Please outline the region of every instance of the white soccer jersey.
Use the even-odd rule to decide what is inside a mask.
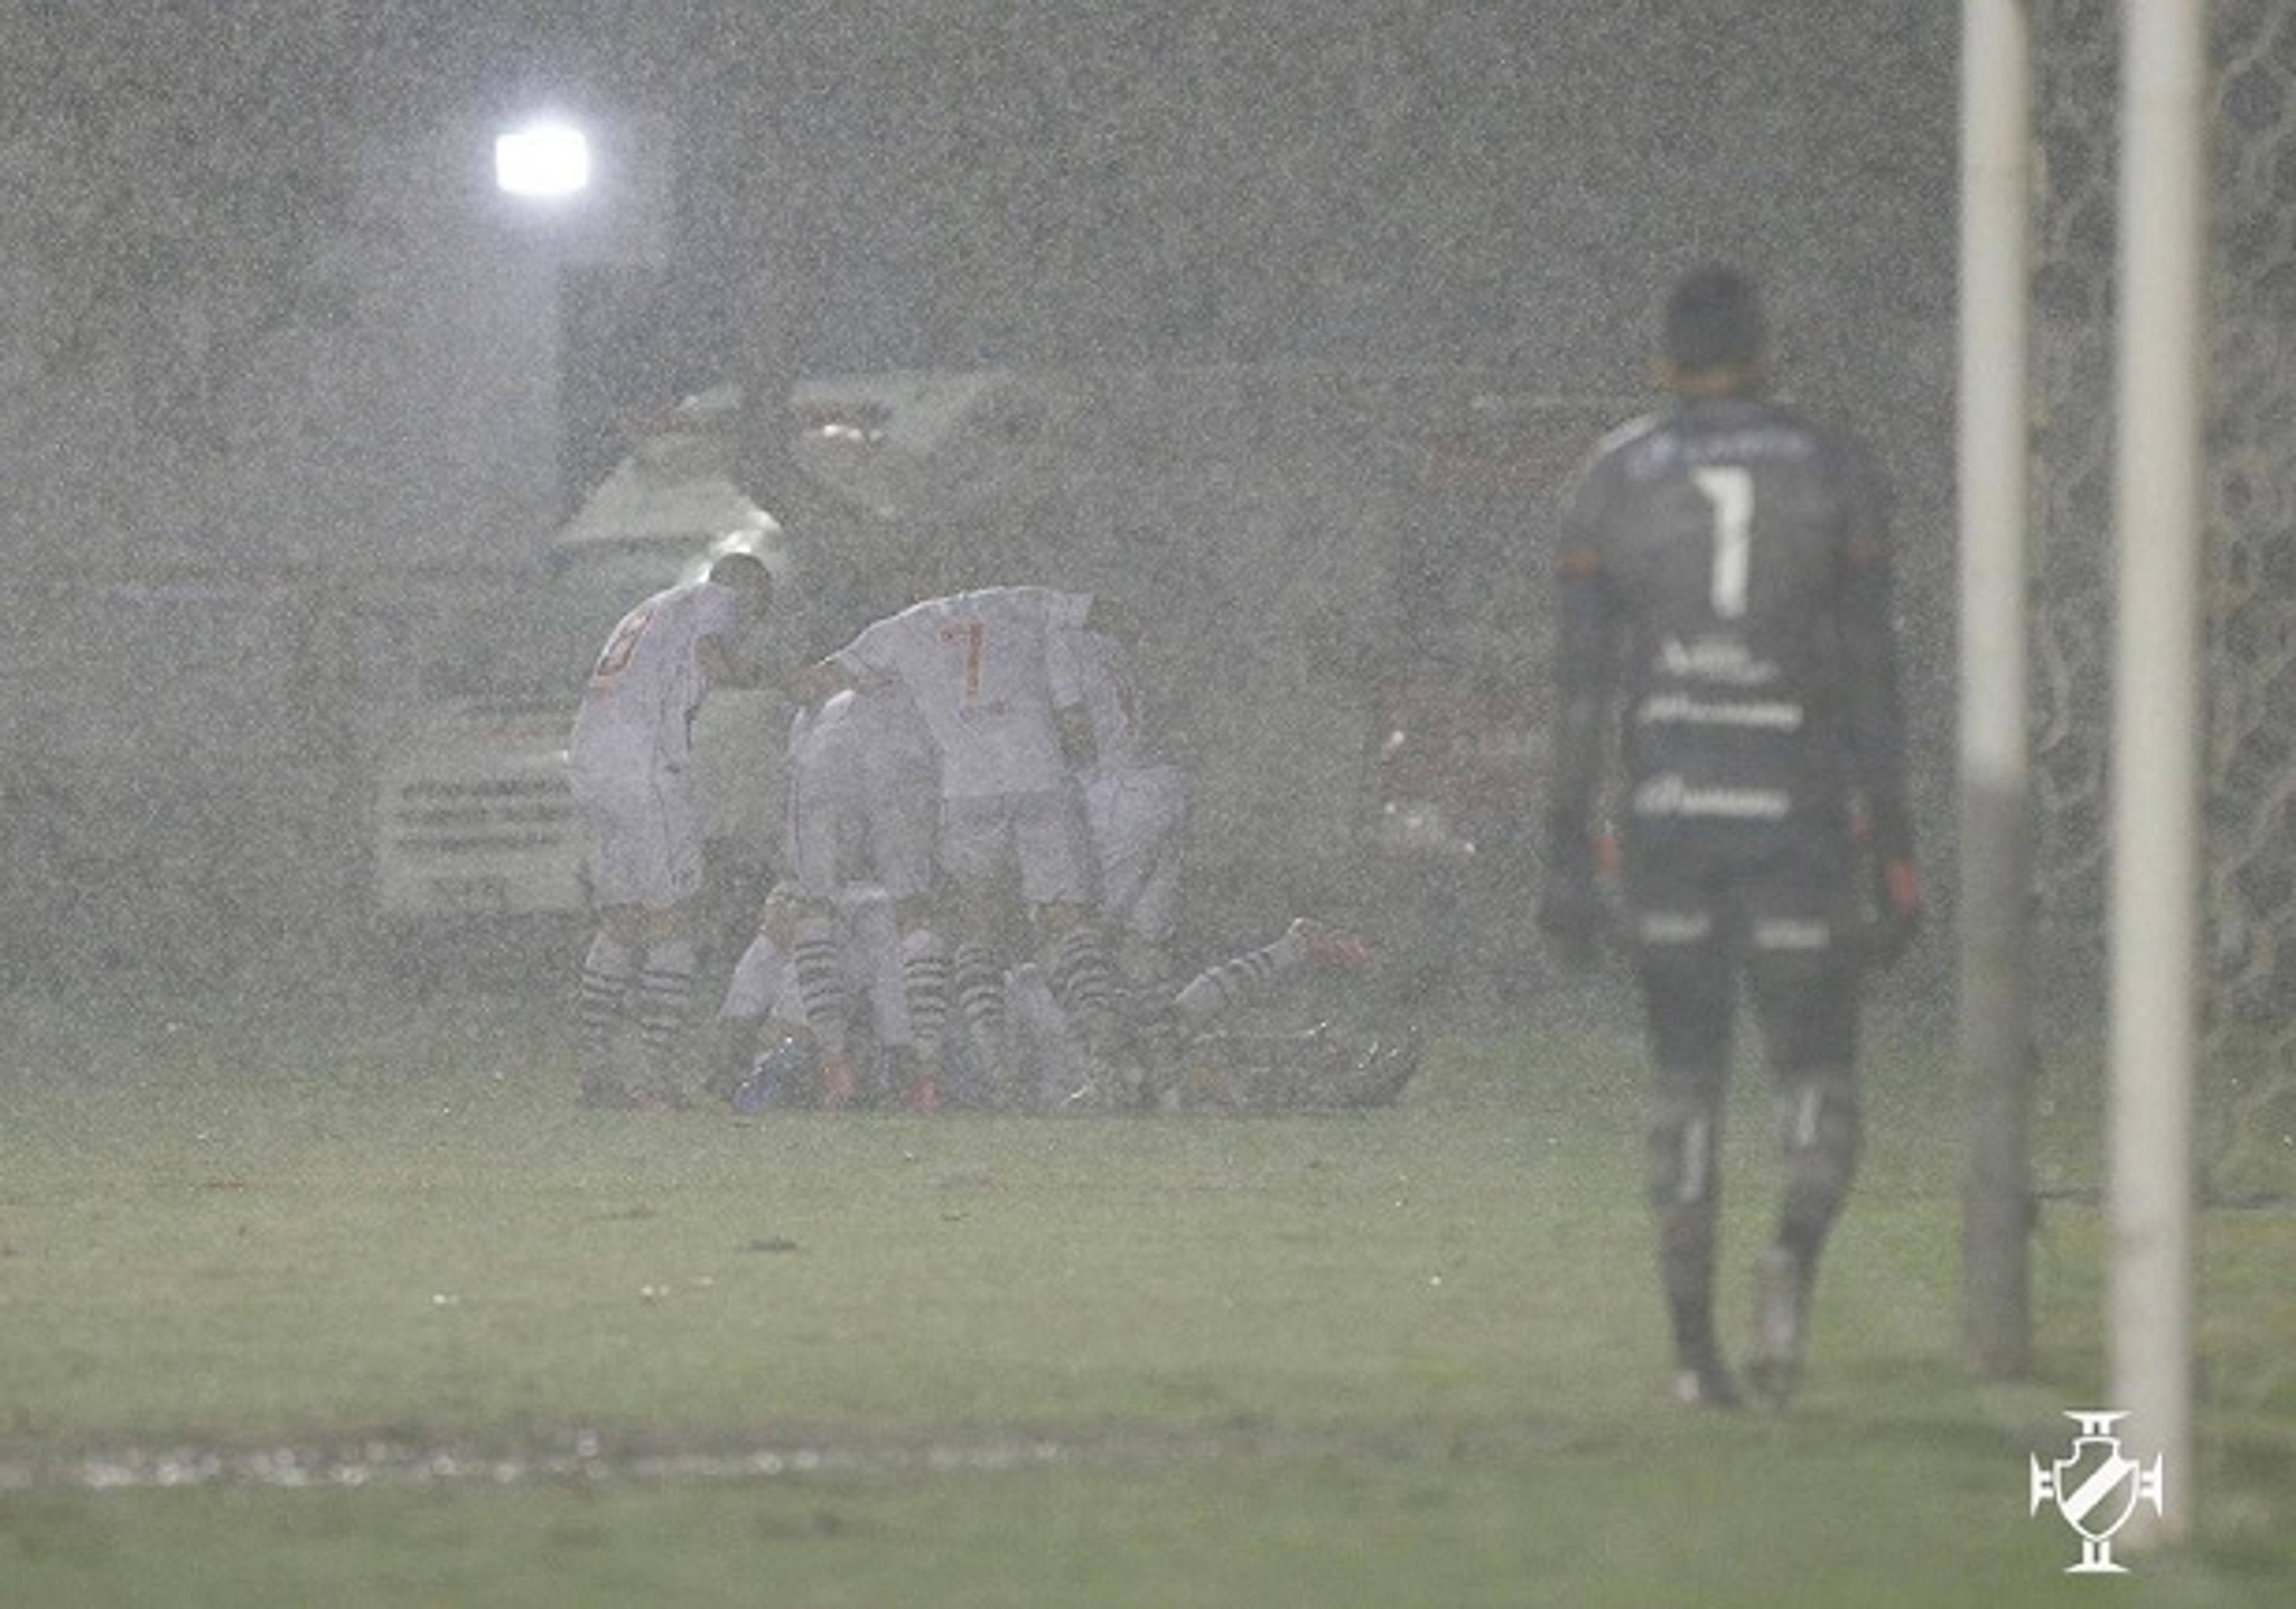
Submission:
[[[682,769],[691,757],[692,721],[709,688],[699,654],[704,637],[735,638],[742,626],[738,596],[732,588],[703,579],[667,589],[638,603],[615,627],[594,667],[574,726],[570,758],[576,769]]]
[[[1091,597],[1034,587],[1005,587],[928,600],[869,627],[834,656],[846,669],[865,679],[898,678],[931,735],[940,759],[941,792],[945,800],[1052,791],[1065,785],[1065,768],[1056,726],[1053,644],[1056,633],[1082,625]]]
[[[901,688],[839,693],[816,710],[802,710],[792,719],[784,855],[788,871],[810,896],[826,899],[845,883],[864,876],[882,884],[897,899],[911,898],[931,891],[934,833],[939,809],[939,764],[931,737]]]

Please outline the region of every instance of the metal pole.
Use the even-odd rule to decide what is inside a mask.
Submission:
[[[2193,1286],[2192,1080],[2194,1051],[2201,752],[2200,607],[2202,418],[2206,326],[2205,0],[2125,0],[2118,461],[2120,599],[2115,721],[2110,1153],[2111,1292],[2107,1315],[2113,1407],[2128,1410],[2131,1450],[2163,1457],[2167,1509],[2145,1535],[2170,1541],[2188,1535],[2195,1493],[2192,1452]]]
[[[1969,1153],[1963,1219],[1964,1345],[1977,1369],[1997,1377],[2026,1373],[2031,1358],[2028,1260],[2031,1213],[2029,1145],[2031,1072],[2028,919],[2030,841],[2026,659],[2030,442],[2028,393],[2030,29],[2027,0],[1964,0],[1959,480],[1960,645],[1959,960],[1961,1047],[1968,1086]]]

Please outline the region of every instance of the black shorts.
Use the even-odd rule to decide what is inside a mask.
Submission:
[[[1862,969],[1857,863],[1846,834],[1826,831],[1692,829],[1641,833],[1628,845],[1622,869],[1628,918],[1660,1066],[1685,1069],[1718,1066],[1728,1055],[1738,980],[1746,979],[1775,1068],[1783,1075],[1847,1070],[1855,1053],[1858,987]]]

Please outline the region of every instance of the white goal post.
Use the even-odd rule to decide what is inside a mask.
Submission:
[[[2117,364],[2116,509],[2119,559],[2115,686],[2112,896],[2109,1351],[2114,1406],[2127,1410],[2136,1450],[2165,1458],[2165,1510],[2152,1530],[2165,1541],[2188,1535],[2193,1502],[2193,1105],[2201,850],[2202,473],[2208,282],[2207,0],[2124,0]]]
[[[2030,460],[2029,384],[2030,41],[2025,0],[1964,0],[1958,446],[1959,768],[1957,915],[1960,1042],[1968,1102],[1968,1159],[1963,1204],[1962,1320],[1964,1346],[1973,1366],[1990,1376],[2021,1376],[2030,1366],[2030,1278],[2031,1049],[2029,891],[2031,838],[2026,654]]]
[[[2208,0],[2123,0],[2115,469],[2118,611],[2113,716],[2107,1342],[2112,1407],[2127,1411],[2132,1451],[2161,1458],[2167,1474],[2161,1514],[2124,1532],[2135,1544],[2185,1538],[2194,1511],[2194,1122],[2202,761],[2201,596],[2208,220],[2205,148]],[[1961,1047],[1972,1089],[1972,1162],[1964,1207],[1964,1334],[1976,1363],[1991,1373],[2021,1374],[2030,1360],[2026,1238],[2029,986],[2024,974],[2029,805],[2025,689],[2030,447],[2027,350],[2031,0],[1964,0],[1959,517],[1961,548]]]

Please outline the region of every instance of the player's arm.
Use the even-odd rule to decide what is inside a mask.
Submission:
[[[781,679],[780,689],[792,702],[808,706],[824,701],[840,692],[859,687],[862,680],[857,672],[837,656],[832,655],[794,669]]]
[[[905,616],[896,616],[870,624],[844,646],[821,659],[787,674],[779,685],[785,696],[801,705],[819,702],[844,691],[882,687],[899,679],[893,649]]]
[[[1858,454],[1845,458],[1845,522],[1838,608],[1852,780],[1870,813],[1875,847],[1883,853],[1912,854],[1913,836],[1905,776],[1905,732],[1893,597],[1893,568],[1885,496],[1874,472]]]
[[[1600,783],[1619,649],[1615,603],[1596,549],[1591,542],[1568,542],[1558,556],[1555,581],[1557,602],[1554,726],[1549,747],[1550,763],[1546,822],[1550,861],[1554,864],[1592,856],[1595,804]]]
[[[1905,731],[1893,600],[1893,567],[1885,488],[1862,454],[1852,448],[1845,456],[1842,479],[1846,517],[1838,606],[1850,772],[1860,806],[1856,828],[1874,881],[1870,948],[1873,957],[1886,965],[1903,953],[1919,932],[1923,905],[1906,780]]]
[[[1546,867],[1538,915],[1540,924],[1569,963],[1590,965],[1603,916],[1594,821],[1619,652],[1620,617],[1585,503],[1591,494],[1582,487],[1567,518],[1555,566],[1557,622],[1554,674],[1556,698],[1546,813]]]

